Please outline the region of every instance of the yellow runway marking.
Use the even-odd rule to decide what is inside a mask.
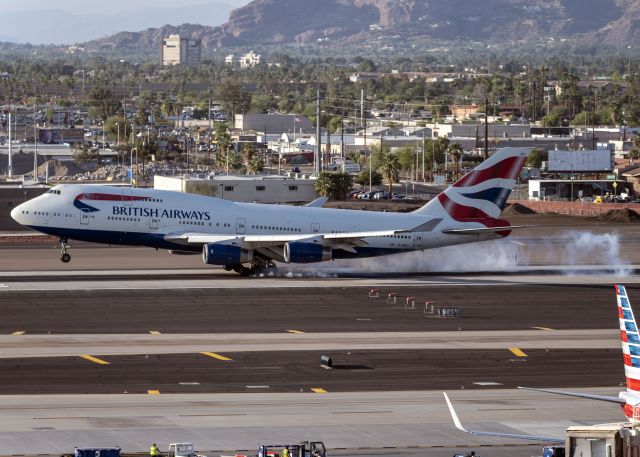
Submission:
[[[79,356],[89,361],[102,365],[109,365],[110,363],[104,360],[94,357],[90,355],[81,355]]]
[[[522,351],[522,350],[516,347],[512,347],[508,349],[516,356],[519,357],[527,357],[527,354]]]
[[[21,330],[20,331],[16,331],[11,334],[14,336],[18,336],[23,335],[27,332]]]
[[[160,393],[160,391],[158,390],[148,390],[148,394],[151,395],[159,395]]]
[[[297,330],[287,330],[288,333],[295,334],[305,334],[305,332]]]
[[[313,391],[314,393],[323,394],[328,392],[325,389],[321,388],[312,388],[311,391]]]
[[[232,359],[226,357],[212,352],[201,352],[201,354],[206,356],[210,357],[223,361],[231,361]]]
[[[149,334],[154,335],[161,335],[161,332],[156,330],[151,330],[150,329]]]
[[[540,330],[545,331],[552,331],[555,329],[544,327],[532,327],[532,329]]]

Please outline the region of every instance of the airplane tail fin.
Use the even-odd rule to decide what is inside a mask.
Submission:
[[[518,177],[530,153],[531,148],[504,148],[499,150],[489,158],[420,209],[416,210],[415,214],[423,214],[455,221],[459,223],[472,222],[478,222],[486,227],[494,227],[509,226],[508,222],[497,219],[505,208],[507,200],[515,185]]]
[[[627,391],[640,396],[640,337],[636,320],[627,295],[625,286],[620,285],[615,286],[616,291],[622,348],[624,362]]]

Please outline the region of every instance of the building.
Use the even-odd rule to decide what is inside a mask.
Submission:
[[[195,66],[201,64],[202,46],[201,40],[197,39],[188,39],[176,34],[172,34],[167,38],[163,40],[161,54],[162,64],[166,66],[180,65]]]
[[[315,134],[315,127],[311,121],[303,116],[295,114],[270,114],[248,113],[246,114],[237,114],[235,117],[235,128],[244,131],[252,131],[269,134],[295,133],[296,135],[305,134]]]
[[[252,68],[257,66],[263,63],[261,55],[257,54],[252,50],[238,58],[233,54],[229,55],[225,57],[225,64],[242,68]]]
[[[315,179],[299,179],[280,176],[230,176],[223,175],[200,178],[154,176],[154,188],[158,189],[184,192],[209,196],[239,202],[272,203],[294,203],[309,202],[317,198],[318,194],[315,188]]]

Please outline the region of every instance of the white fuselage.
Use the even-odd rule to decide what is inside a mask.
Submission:
[[[357,248],[357,252],[335,250],[335,258],[348,257],[367,257],[412,250],[419,250],[498,238],[497,234],[469,235],[449,235],[441,231],[461,225],[450,219],[439,219],[426,231],[410,231],[433,220],[433,216],[411,213],[406,214],[277,205],[238,203],[205,196],[158,190],[92,185],[59,185],[42,195],[19,206],[12,211],[12,217],[21,224],[42,232],[64,238],[112,244],[140,245],[158,248],[199,251],[201,247],[176,244],[172,235],[186,233],[238,236],[259,235],[289,235],[293,236],[342,233],[355,233],[390,230],[407,231],[392,235],[364,238],[363,246]]]

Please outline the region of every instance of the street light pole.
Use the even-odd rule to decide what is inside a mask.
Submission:
[[[133,151],[136,150],[136,155],[137,153],[137,151],[135,147],[132,147],[130,151],[130,183],[133,188]]]
[[[120,136],[120,127],[119,123],[116,122],[117,134],[116,151],[117,149],[118,162],[120,162],[120,154],[119,150]],[[120,165],[120,163],[117,164]]]

